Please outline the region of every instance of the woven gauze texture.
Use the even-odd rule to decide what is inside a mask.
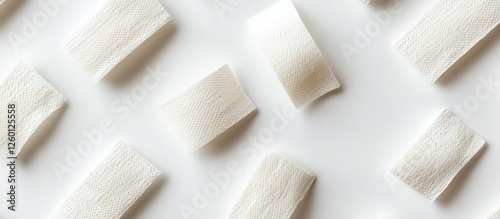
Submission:
[[[500,1],[496,0],[440,0],[417,24],[396,43],[395,50],[399,52],[429,81],[434,82],[461,57],[465,54],[476,44],[482,39],[495,27],[500,23]]]
[[[200,148],[231,127],[256,109],[253,103],[247,96],[234,77],[229,67],[225,65],[209,76],[165,103],[160,108],[169,126],[180,141],[186,150],[192,152]]]
[[[497,208],[493,214],[488,217],[488,219],[500,219],[500,208]]]
[[[118,142],[113,150],[104,160],[83,182],[60,207],[53,218],[64,219],[78,218],[81,219],[101,219],[120,218],[126,211],[154,181],[160,175],[160,171],[125,143],[122,141]]]
[[[2,104],[0,112],[0,146],[1,144],[0,156],[4,158],[12,156],[17,156],[27,141],[30,137],[42,123],[42,122],[63,105],[65,100],[63,96],[59,93],[49,84],[26,64],[21,61],[8,77],[7,77],[0,87],[0,103]],[[16,145],[15,154],[10,154],[8,148],[8,128],[13,128],[8,126],[8,113],[7,104],[15,104],[15,135]]]
[[[248,24],[258,39],[268,59],[279,79],[295,106],[299,108],[321,96],[339,87],[339,83],[313,40],[291,1],[284,0],[277,3],[249,20]]]
[[[483,139],[477,135],[461,121],[445,109],[426,133],[405,155],[390,172],[391,174],[416,191],[428,200],[432,202],[440,195],[453,179],[456,175],[469,161],[485,143]]]
[[[282,219],[286,219],[290,218],[297,205],[303,198],[315,179],[314,175],[302,169],[274,152],[266,155],[247,187],[242,196],[233,208],[231,213],[228,219],[252,219],[259,218]]]
[[[108,0],[102,10],[88,22],[68,41],[67,46],[69,51],[83,66],[91,75],[91,78],[96,82],[100,80],[120,62],[141,44],[170,20],[171,17],[157,0]]]

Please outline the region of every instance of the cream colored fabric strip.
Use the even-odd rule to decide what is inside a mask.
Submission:
[[[390,172],[391,174],[416,191],[428,200],[432,202],[440,195],[453,179],[456,175],[482,147],[486,142],[446,109],[437,119],[426,133],[406,154],[396,165]]]
[[[500,208],[497,208],[493,214],[488,217],[488,219],[500,219]]]
[[[160,175],[160,171],[130,147],[120,140],[109,155],[105,159],[83,182],[60,207],[53,217],[62,219],[75,218],[97,218],[101,219],[114,218],[120,218],[126,211],[154,181]]]
[[[0,156],[3,158],[17,156],[27,141],[30,137],[42,123],[45,119],[49,117],[53,112],[61,107],[65,101],[63,96],[59,93],[49,84],[25,63],[20,62],[10,75],[7,77],[0,87],[0,101],[1,105],[0,116],[0,138]],[[7,143],[9,139],[7,138],[8,134],[8,125],[15,125],[9,128],[15,128],[15,147],[14,154],[9,153]],[[8,114],[8,104],[15,104],[14,114]],[[14,115],[16,118],[7,119],[9,115]],[[15,120],[15,123],[9,123],[9,120]]]
[[[249,20],[248,23],[258,39],[269,61],[286,91],[297,108],[299,108],[303,106],[328,92],[332,91],[340,86],[335,76],[329,67],[301,19],[294,6],[290,0],[282,0]]]
[[[270,153],[264,159],[248,185],[242,196],[233,208],[231,213],[228,219],[247,219],[262,218],[285,219],[290,218],[296,207],[303,198],[315,179],[314,175],[306,171],[295,165],[278,154]]]
[[[92,79],[96,82],[101,79],[120,62],[141,44],[169,21],[171,17],[157,0],[108,0],[104,7],[101,11],[82,27],[80,31],[75,34],[67,44],[68,50],[83,66],[91,75]]]
[[[371,0],[360,0],[364,5],[368,5],[369,4]]]
[[[161,106],[161,111],[171,128],[179,139],[186,150],[191,152],[196,150],[203,146],[228,129],[256,109],[253,103],[246,95],[244,91],[239,85],[229,67],[225,65],[209,76],[172,99]]]
[[[420,71],[427,80],[434,82],[461,57],[466,53],[477,43],[482,39],[495,27],[500,23],[500,1],[496,0],[440,0],[435,7],[430,10],[417,24],[396,43],[395,48],[400,53],[413,65]]]

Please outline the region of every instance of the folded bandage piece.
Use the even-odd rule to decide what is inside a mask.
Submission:
[[[430,10],[417,24],[396,43],[395,47],[396,51],[400,52],[408,61],[420,71],[427,80],[434,82],[448,69],[493,29],[500,23],[500,1],[496,0],[440,0],[435,7]]]
[[[497,208],[493,214],[488,217],[488,219],[500,219],[500,208]]]
[[[82,27],[80,31],[73,35],[67,44],[68,50],[83,66],[91,74],[91,78],[96,82],[100,80],[111,70],[141,44],[169,21],[171,17],[157,0],[108,0],[101,11]]]
[[[20,62],[10,75],[7,77],[0,87],[0,101],[1,105],[0,116],[0,156],[3,158],[12,157],[16,157],[30,137],[42,123],[47,118],[64,104],[64,97],[33,70],[27,64]],[[13,141],[15,145],[15,149],[9,150],[8,146]],[[10,133],[16,133],[12,137]],[[8,139],[9,135],[14,139]]]
[[[445,110],[437,119],[426,133],[406,154],[396,165],[390,172],[393,176],[412,188],[428,200],[432,202],[440,195],[453,179],[456,175],[482,147],[486,142],[451,113]]]
[[[231,213],[228,219],[245,219],[262,218],[285,219],[290,218],[297,205],[304,197],[315,179],[314,175],[306,171],[295,165],[278,154],[270,153],[263,160],[244,192],[242,196],[233,208]]]
[[[302,21],[294,6],[290,0],[282,0],[249,20],[248,24],[258,39],[269,61],[286,91],[294,104],[298,109],[317,98],[339,87],[340,85]]]
[[[192,152],[200,148],[231,127],[255,110],[256,108],[252,102],[246,95],[244,91],[239,85],[229,67],[225,65],[209,76],[165,103],[160,108],[171,129],[181,142],[186,150]]]
[[[68,219],[69,218],[98,218],[102,219],[113,218],[120,218],[126,211],[142,194],[154,181],[160,175],[160,171],[125,143],[120,140],[113,150],[101,163],[83,182],[60,207],[52,218]]]

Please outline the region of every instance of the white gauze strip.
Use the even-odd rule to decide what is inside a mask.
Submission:
[[[179,139],[186,150],[192,152],[200,148],[231,127],[256,109],[253,103],[247,96],[234,77],[229,67],[225,65],[209,76],[165,103],[160,108],[164,116],[174,133]]]
[[[434,82],[461,57],[490,32],[495,27],[500,23],[500,1],[496,0],[440,0],[435,7],[430,10],[415,26],[396,43],[395,47],[396,51],[400,52],[406,59],[420,71],[427,80]]]
[[[120,62],[141,44],[169,21],[171,17],[157,0],[108,0],[102,10],[88,22],[70,40],[67,45],[68,50],[85,69],[90,72],[92,79],[96,82],[101,79]]]
[[[42,123],[45,119],[49,117],[53,112],[61,107],[65,101],[63,96],[59,93],[49,84],[25,63],[20,62],[10,75],[7,77],[0,87],[0,103],[2,104],[0,112],[0,143],[1,147],[0,154],[2,158],[17,156],[27,141],[30,137]],[[7,136],[9,125],[15,125],[16,138],[14,154],[9,153],[7,142],[8,142]],[[15,124],[8,121],[8,104],[15,104],[14,115]]]
[[[294,6],[290,0],[284,0],[277,3],[249,20],[248,23],[258,39],[269,61],[286,91],[296,107],[300,108],[315,99],[339,87],[340,85],[302,21]]]
[[[73,218],[120,218],[126,211],[142,194],[154,181],[160,175],[160,171],[125,143],[121,140],[104,160],[83,182],[60,207],[57,212],[53,217],[62,219]]]
[[[247,219],[262,218],[285,219],[290,218],[298,203],[302,200],[312,184],[316,176],[295,165],[278,154],[270,153],[264,159],[248,185],[242,196],[232,210],[229,219]]]
[[[412,188],[428,200],[432,202],[440,195],[453,179],[458,172],[463,168],[486,142],[446,109],[437,119],[426,133],[406,154],[396,165],[390,172],[394,176],[405,184]]]
[[[360,0],[364,5],[368,5],[369,4],[371,0]]]
[[[497,208],[493,214],[488,217],[488,219],[500,219],[500,208]]]

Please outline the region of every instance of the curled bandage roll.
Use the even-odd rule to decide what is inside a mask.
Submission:
[[[263,160],[244,192],[242,196],[233,208],[228,219],[247,219],[262,218],[285,219],[290,218],[296,207],[303,198],[315,179],[314,175],[306,171],[295,165],[278,154],[270,153]]]
[[[256,108],[252,102],[246,95],[244,91],[239,85],[229,67],[225,65],[212,74],[201,81],[165,103],[160,108],[164,117],[167,121],[169,125],[186,150],[192,152],[200,148],[231,127],[255,110]]]
[[[294,6],[290,0],[282,0],[249,20],[248,24],[258,39],[269,61],[282,84],[295,106],[299,108],[321,96],[339,87],[340,85],[302,21]]]
[[[489,216],[488,219],[500,219],[500,207],[496,209],[494,213]]]
[[[26,64],[21,61],[12,72],[5,80],[0,87],[0,101],[1,105],[0,116],[0,148],[0,157],[4,158],[17,156],[28,140],[37,129],[51,114],[62,106],[65,100],[63,96]],[[15,133],[14,138],[9,140],[8,136],[9,129]],[[7,147],[13,141],[15,145],[15,149],[11,150]],[[9,108],[10,103],[15,105],[15,108]]]
[[[69,51],[83,66],[91,75],[91,78],[96,82],[100,80],[111,70],[141,44],[169,21],[171,17],[157,0],[108,0],[102,10],[88,22],[67,42],[67,47]]]
[[[417,24],[396,43],[395,50],[399,52],[414,66],[420,71],[427,80],[434,82],[448,69],[464,55],[477,43],[482,39],[494,28],[500,23],[500,1],[496,0],[440,0],[435,7],[430,10]]]
[[[83,182],[60,207],[52,218],[57,219],[82,218],[94,219],[95,218],[103,219],[120,218],[126,211],[142,194],[154,181],[160,175],[160,171],[125,143],[120,140],[113,150],[101,163]]]
[[[445,110],[437,119],[426,133],[405,155],[390,171],[393,176],[416,191],[426,199],[432,202],[441,194],[450,183],[456,175],[483,146],[485,141],[451,113]]]

